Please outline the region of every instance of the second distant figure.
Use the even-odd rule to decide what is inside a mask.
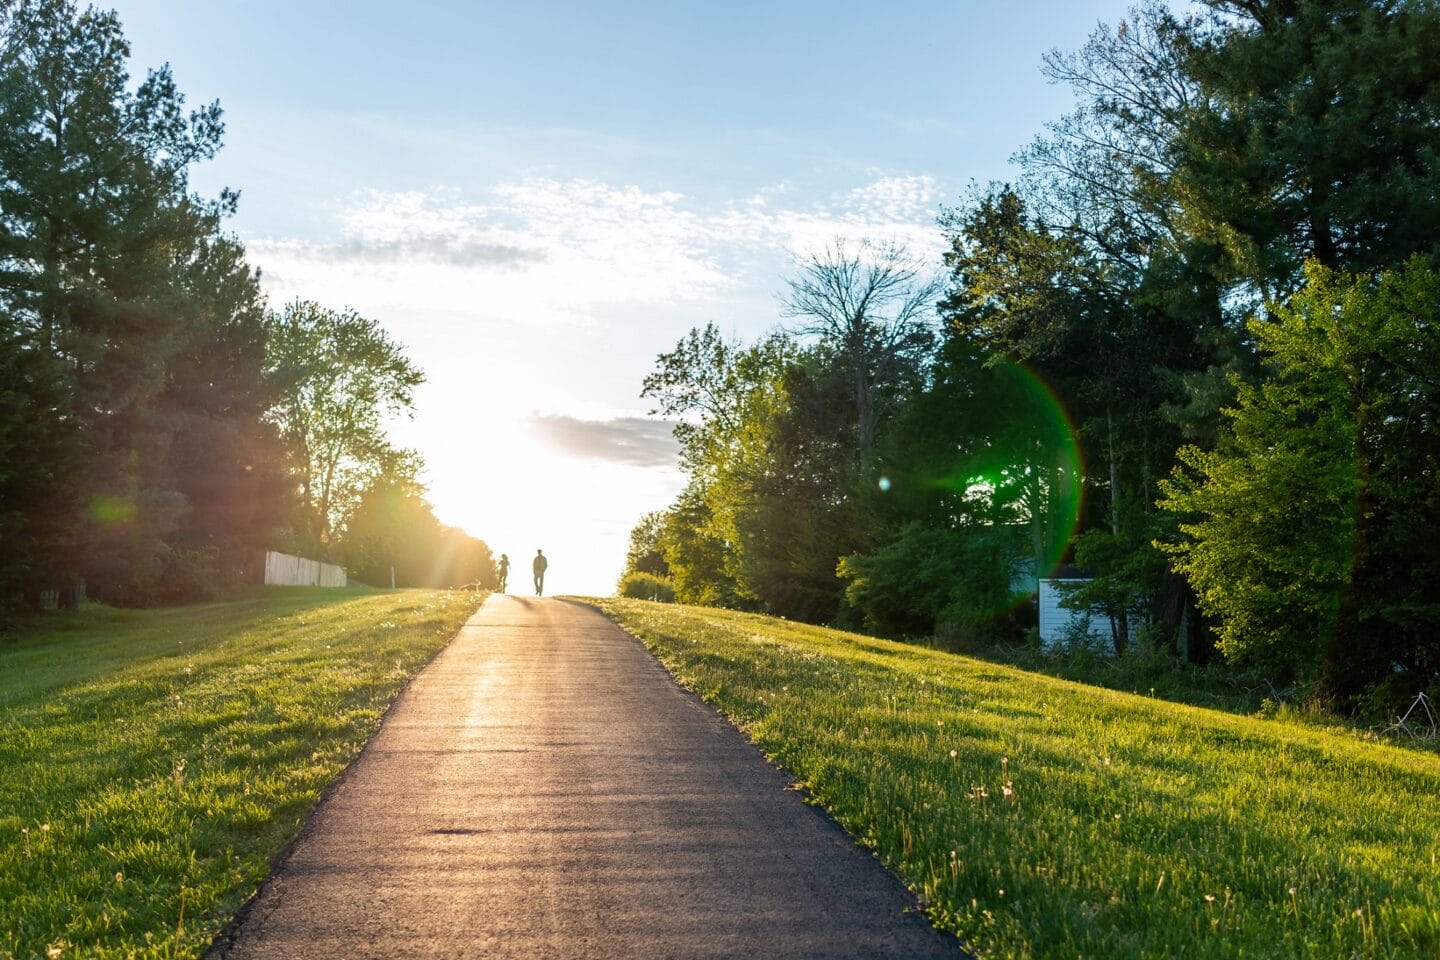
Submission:
[[[534,577],[535,592],[537,596],[543,596],[543,590],[545,573],[549,563],[543,554],[543,550],[537,549],[536,556],[533,561],[532,566]]]
[[[502,553],[497,566],[497,592],[504,593],[507,586],[510,563],[506,554]]]

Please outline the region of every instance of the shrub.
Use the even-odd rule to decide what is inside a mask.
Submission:
[[[649,573],[631,570],[620,579],[617,592],[622,597],[672,603],[675,599],[675,590],[671,580]]]
[[[1013,545],[1000,538],[972,532],[910,524],[890,544],[872,553],[841,558],[836,575],[847,583],[845,594],[848,603],[860,614],[865,628],[890,636],[926,636],[939,631],[945,643],[963,645],[992,639],[1014,632],[1006,613],[1020,598],[1010,593],[1009,566],[1015,555]]]
[[[214,600],[218,593],[219,578],[216,548],[210,547],[191,549],[179,549],[166,546],[161,555],[162,565],[160,575],[147,591],[152,601],[161,604],[172,605]]]

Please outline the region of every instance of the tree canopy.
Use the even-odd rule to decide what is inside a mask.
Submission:
[[[1035,581],[1063,562],[1089,577],[1067,602],[1108,622],[1115,653],[1156,650],[1204,664],[1217,652],[1280,683],[1298,683],[1343,709],[1367,711],[1440,682],[1435,650],[1434,523],[1436,265],[1440,188],[1440,10],[1432,0],[1209,0],[1180,10],[1147,0],[1070,52],[1049,53],[1042,70],[1075,93],[1075,107],[1017,153],[1017,182],[977,187],[939,217],[947,249],[936,273],[892,245],[839,240],[797,258],[781,294],[780,328],[752,346],[722,339],[713,326],[694,331],[661,358],[642,391],[675,418],[690,484],[662,521],[647,517],[632,559],[672,578],[678,599],[734,605],[899,634],[1021,639],[1032,618]]]

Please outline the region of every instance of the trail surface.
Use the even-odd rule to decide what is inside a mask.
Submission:
[[[226,958],[484,957],[489,958],[922,958],[963,956],[954,939],[934,932],[899,881],[789,787],[789,780],[711,708],[677,686],[640,643],[590,608],[562,600],[492,596],[447,649],[414,680],[356,763],[316,811],[287,857],[211,955]]]

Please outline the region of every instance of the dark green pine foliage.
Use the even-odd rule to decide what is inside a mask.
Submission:
[[[37,527],[23,536],[47,544],[49,559],[19,581],[0,585],[5,597],[83,576],[93,593],[124,603],[154,601],[160,581],[212,582],[215,563],[252,542],[264,506],[239,523],[224,514],[224,503],[264,500],[268,467],[258,412],[264,402],[252,362],[262,335],[253,321],[254,279],[235,244],[219,235],[221,218],[233,209],[233,194],[207,201],[188,193],[188,168],[218,150],[222,129],[218,104],[189,112],[166,67],[133,86],[127,68],[129,49],[115,15],[62,0],[32,0],[7,6],[0,17],[0,308],[7,316],[6,348],[46,384],[33,383],[60,425],[54,435],[77,437],[84,455],[70,459],[35,447],[30,469],[38,475],[61,475],[55,496],[37,503],[27,497],[4,504],[10,517],[32,518]],[[208,474],[253,476],[224,493]],[[57,508],[65,515],[41,533]]]
[[[276,429],[263,418],[274,400],[265,372],[264,305],[255,274],[247,268],[242,247],[220,234],[216,222],[179,263],[176,310],[184,317],[184,333],[168,365],[165,386],[155,406],[172,436],[166,465],[174,487],[186,498],[188,509],[170,541],[174,550],[196,562],[212,564],[222,581],[251,576],[256,562],[285,521],[290,487],[283,468],[284,454]]]
[[[1011,581],[1045,561],[1035,556],[1053,556],[1071,533],[1062,506],[1050,498],[1055,456],[1066,448],[1065,426],[1031,382],[1012,365],[987,365],[983,354],[959,338],[950,338],[934,364],[930,386],[915,395],[882,444],[878,466],[884,480],[866,492],[862,505],[870,526],[869,548],[843,558],[839,568],[848,600],[865,627],[890,635],[927,635],[938,630],[962,639],[999,638],[1012,626],[1007,614],[1016,601]]]
[[[37,602],[40,589],[72,587],[74,524],[79,496],[75,481],[85,454],[63,370],[56,359],[10,328],[0,334],[0,544],[0,609],[18,594],[28,593],[30,602]]]
[[[1224,245],[1263,293],[1273,296],[1293,291],[1301,281],[1301,262],[1310,257],[1330,268],[1366,272],[1398,267],[1413,253],[1435,254],[1440,247],[1440,142],[1440,3],[1422,0],[1204,0],[1216,18],[1185,36],[1187,68],[1205,95],[1206,107],[1190,112],[1179,135],[1175,191],[1197,232]]]

